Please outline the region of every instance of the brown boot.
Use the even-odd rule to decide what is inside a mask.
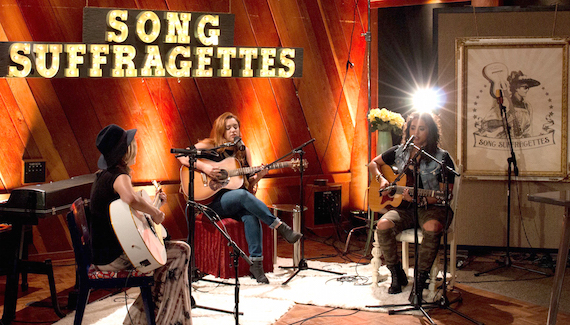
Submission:
[[[417,291],[420,293],[420,300],[423,293],[423,291],[426,287],[426,282],[430,277],[430,272],[428,271],[420,271],[418,277],[418,282],[414,284],[414,286],[411,291],[408,299],[410,303],[414,303],[414,299]]]
[[[391,273],[391,279],[392,281],[388,291],[389,294],[396,294],[402,292],[402,286],[406,286],[408,284],[408,280],[406,274],[403,269],[401,263],[394,265],[387,265],[387,267]]]

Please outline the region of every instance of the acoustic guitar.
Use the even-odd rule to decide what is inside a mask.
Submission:
[[[136,269],[144,273],[149,272],[161,266],[166,265],[167,257],[164,239],[167,235],[166,230],[161,224],[156,224],[148,214],[139,211],[137,212],[121,199],[117,199],[110,204],[110,217],[112,226],[124,252]],[[158,209],[162,203],[158,194],[161,190],[157,182],[153,181],[157,192],[153,204]],[[142,190],[136,193],[149,202],[151,201],[149,196],[146,191]],[[137,217],[137,213],[143,217],[141,218]]]
[[[378,212],[387,206],[397,207],[402,203],[404,189],[408,189],[410,196],[414,196],[414,187],[405,187],[406,181],[406,175],[405,175],[394,185],[390,185],[380,190],[380,183],[374,180],[371,183],[369,189],[369,206],[372,211]],[[445,192],[425,189],[418,189],[418,197],[434,197],[443,200],[445,199]],[[390,165],[382,165],[380,169],[383,175],[391,184],[396,180],[397,176]],[[388,195],[383,195],[383,192],[388,192]]]
[[[229,157],[219,162],[202,159],[198,160],[211,165],[220,169],[221,172],[219,178],[213,178],[206,174],[198,170],[194,170],[194,200],[200,202],[206,201],[214,196],[218,192],[223,189],[227,189],[231,190],[241,188],[244,183],[244,179],[243,175],[256,173],[265,168],[270,169],[291,168],[295,170],[299,168],[300,164],[299,159],[295,159],[285,162],[278,162],[268,166],[242,167],[237,159],[233,157]],[[180,169],[181,188],[185,196],[188,197],[189,173],[189,168],[183,165]],[[303,165],[305,169],[308,165],[308,162],[303,158]]]

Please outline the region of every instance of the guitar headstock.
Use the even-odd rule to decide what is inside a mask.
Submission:
[[[301,165],[300,163],[300,159],[298,158],[292,158],[290,162],[291,164],[291,168],[295,171],[299,170]],[[303,169],[306,169],[308,166],[308,161],[305,159],[303,159]]]
[[[157,193],[162,191],[162,187],[161,187],[160,183],[155,180],[152,180],[152,183],[155,187],[155,189]]]

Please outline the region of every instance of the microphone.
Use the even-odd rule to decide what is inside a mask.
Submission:
[[[403,151],[406,151],[410,145],[411,144],[413,144],[413,140],[415,137],[415,135],[412,135],[406,142],[404,146]]]
[[[245,146],[241,138],[242,137],[236,137],[234,140],[234,146],[236,146],[236,149],[240,151],[244,151],[245,150]]]
[[[171,148],[170,152],[175,154],[179,154],[184,155],[194,154],[198,156],[206,155],[213,156],[219,156],[219,155],[215,150],[207,149],[198,149],[194,146],[192,145],[189,149],[185,149]]]

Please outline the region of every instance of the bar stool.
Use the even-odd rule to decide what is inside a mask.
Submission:
[[[274,211],[274,216],[278,218],[279,211],[291,213],[293,218],[292,229],[297,232],[302,232],[301,227],[301,211],[299,205],[291,204],[273,204],[272,207]],[[300,260],[301,250],[300,245],[300,241],[297,241],[293,246],[293,264],[297,266]],[[277,255],[277,233],[278,232],[274,231],[274,249],[273,262],[276,263]],[[308,209],[305,205],[303,211],[305,211]]]

